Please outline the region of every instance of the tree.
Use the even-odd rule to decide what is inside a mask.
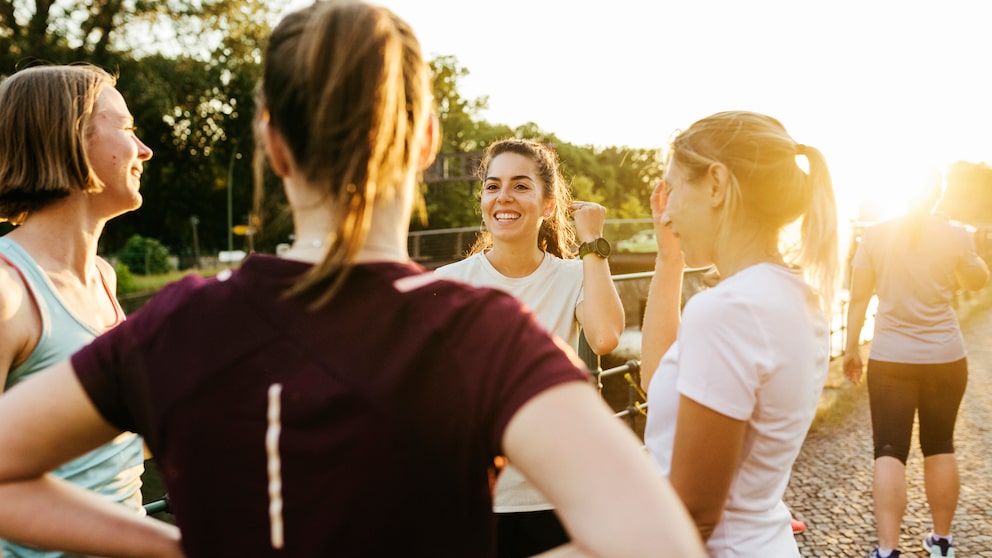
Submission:
[[[232,199],[233,224],[247,223],[251,204],[250,155],[253,149],[251,127],[254,85],[258,76],[261,50],[275,14],[288,4],[288,0],[267,1],[263,0],[94,0],[84,3],[61,0],[0,1],[0,74],[5,75],[34,63],[90,62],[119,75],[118,85],[135,116],[137,133],[153,150],[154,158],[146,164],[142,183],[144,208],[109,222],[100,246],[104,252],[114,252],[134,233],[161,239],[176,254],[191,250],[190,215],[199,215],[201,244],[206,251],[228,246],[227,199]]]
[[[960,161],[950,166],[946,178],[946,187],[939,209],[953,219],[972,224],[992,224],[992,168],[985,164],[977,164]]]
[[[127,241],[117,256],[117,261],[127,267],[131,272],[143,275],[168,273],[173,267],[169,260],[169,251],[157,240],[143,237],[139,235],[132,235]]]

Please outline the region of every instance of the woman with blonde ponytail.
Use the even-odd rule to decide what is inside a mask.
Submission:
[[[652,210],[659,249],[642,331],[642,369],[650,403],[644,441],[691,513],[711,557],[800,556],[790,526],[791,515],[782,500],[792,467],[813,418],[829,364],[828,312],[837,266],[836,210],[830,175],[820,150],[795,142],[777,119],[751,112],[721,112],[698,121],[673,139],[665,177],[652,194]],[[714,264],[721,277],[719,285],[694,295],[679,312],[682,269]],[[799,225],[797,239],[785,233],[794,222]]]

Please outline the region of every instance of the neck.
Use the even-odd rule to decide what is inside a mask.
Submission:
[[[410,261],[407,249],[407,231],[409,224],[409,215],[401,214],[396,204],[380,201],[373,210],[371,222],[364,241],[358,249],[354,262],[361,263],[389,261],[400,262]],[[296,225],[295,240],[290,250],[283,257],[316,263],[323,260],[334,237],[337,226],[330,216],[334,214],[330,207],[321,205],[305,208],[294,208],[294,221]]]
[[[721,278],[725,279],[737,272],[754,265],[761,263],[770,263],[785,266],[784,258],[779,250],[777,239],[765,238],[757,234],[750,235],[741,234],[735,236],[736,241],[727,243],[729,244],[718,251],[715,264],[720,273]]]
[[[493,247],[490,251],[486,252],[485,256],[497,271],[505,276],[515,278],[528,276],[536,270],[544,260],[545,252],[537,248],[536,244],[525,247],[510,246],[502,243]]]
[[[95,276],[98,241],[106,221],[93,221],[85,219],[77,214],[70,214],[65,211],[52,211],[47,209],[28,217],[24,223],[7,234],[27,251],[46,270],[73,274],[85,283]]]

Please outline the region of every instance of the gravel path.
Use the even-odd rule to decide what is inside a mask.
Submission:
[[[877,544],[872,511],[872,451],[870,417],[866,390],[863,384],[851,393],[855,406],[839,423],[809,436],[794,467],[792,479],[785,498],[796,517],[807,522],[808,531],[796,537],[803,557],[863,557]],[[969,358],[969,381],[956,428],[956,443],[962,486],[953,532],[957,557],[992,557],[992,507],[989,503],[992,486],[992,420],[992,311],[987,310],[971,317],[963,327]],[[907,465],[908,501],[900,543],[904,558],[924,558],[921,541],[931,527],[923,484],[922,455],[917,447],[912,448]],[[914,431],[914,445],[919,443]]]

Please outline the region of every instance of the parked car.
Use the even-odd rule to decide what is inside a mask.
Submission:
[[[618,252],[637,253],[652,253],[657,251],[657,244],[654,229],[646,229],[638,232],[626,239],[620,240],[616,242],[616,248]]]

